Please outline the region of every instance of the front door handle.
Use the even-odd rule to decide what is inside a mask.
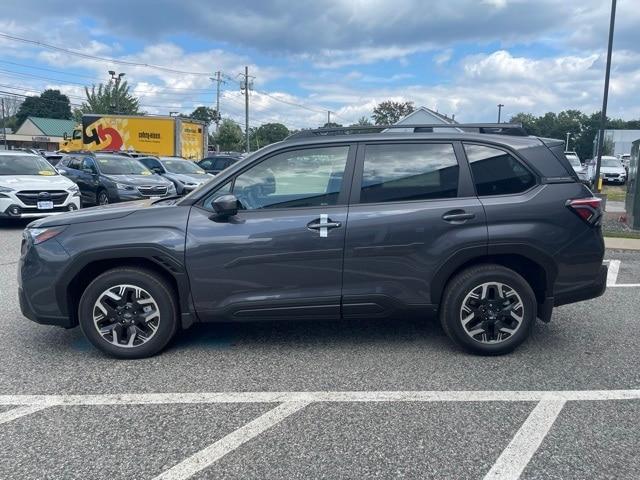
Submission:
[[[307,224],[307,228],[311,230],[319,230],[320,234],[320,237],[327,237],[328,230],[341,227],[341,222],[332,221],[326,214],[322,214],[320,218],[312,221]]]
[[[473,213],[467,212],[463,210],[452,210],[442,215],[442,219],[448,222],[457,224],[466,222],[468,220],[474,219],[476,215]]]

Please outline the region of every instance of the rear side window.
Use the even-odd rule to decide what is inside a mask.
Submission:
[[[502,150],[486,146],[464,144],[464,148],[470,164],[475,185],[478,196],[504,195],[521,193],[535,185],[536,181],[532,173],[510,154]]]
[[[366,146],[360,199],[360,203],[370,203],[437,199],[457,197],[459,168],[452,144],[383,144]]]
[[[82,160],[77,157],[71,157],[68,162],[68,167],[72,169],[79,170],[81,169],[81,161]]]

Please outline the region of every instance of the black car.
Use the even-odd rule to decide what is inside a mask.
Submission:
[[[152,173],[138,160],[130,157],[111,154],[92,154],[88,152],[66,154],[57,166],[57,170],[63,175],[74,181],[79,187],[83,204],[90,205],[104,205],[112,203],[156,197],[175,196],[176,192],[173,183]]]
[[[216,155],[207,157],[198,162],[198,166],[210,174],[216,175],[227,168],[239,161],[242,158],[238,156],[226,155]]]
[[[438,314],[444,330],[455,343],[469,351],[490,356],[512,351],[530,335],[536,318],[549,322],[553,307],[597,297],[604,292],[606,283],[600,201],[578,178],[563,153],[564,141],[524,136],[516,125],[455,125],[462,132],[440,131],[413,133],[356,133],[353,128],[301,132],[241,160],[183,199],[153,200],[76,212],[33,222],[25,231],[19,270],[19,297],[23,315],[37,322],[70,328],[79,325],[92,344],[115,357],[130,358],[150,356],[163,349],[177,332],[196,322],[237,321],[280,318],[341,319],[391,317],[412,312],[425,316]]]

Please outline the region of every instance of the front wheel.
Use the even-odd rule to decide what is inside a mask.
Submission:
[[[142,358],[151,356],[162,350],[176,333],[178,316],[174,292],[170,285],[161,277],[151,271],[135,268],[124,267],[110,270],[98,276],[86,289],[81,298],[78,310],[79,324],[84,334],[92,344],[105,353],[118,358]]]
[[[529,336],[536,318],[536,303],[535,294],[526,280],[514,271],[499,265],[487,264],[469,268],[456,275],[448,284],[444,294],[440,312],[440,317],[443,328],[449,337],[458,345],[470,352],[485,355],[498,355],[510,352],[518,346]]]
[[[105,190],[101,190],[98,192],[97,199],[97,205],[108,205],[109,203],[109,198],[107,193]]]

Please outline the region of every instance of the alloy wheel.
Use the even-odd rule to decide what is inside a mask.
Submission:
[[[487,282],[473,288],[465,297],[460,308],[460,321],[466,334],[474,340],[481,343],[492,344],[504,342],[515,334],[521,326],[524,318],[524,305],[520,296],[512,287],[503,283],[495,282]]]
[[[93,307],[93,321],[95,327],[104,340],[118,347],[129,348],[137,347],[146,343],[156,334],[160,321],[159,307],[156,301],[146,290],[134,285],[123,284],[110,287],[99,296]]]
[[[98,204],[101,205],[108,205],[109,203],[108,195],[106,193],[102,192],[101,192],[98,199]]]

